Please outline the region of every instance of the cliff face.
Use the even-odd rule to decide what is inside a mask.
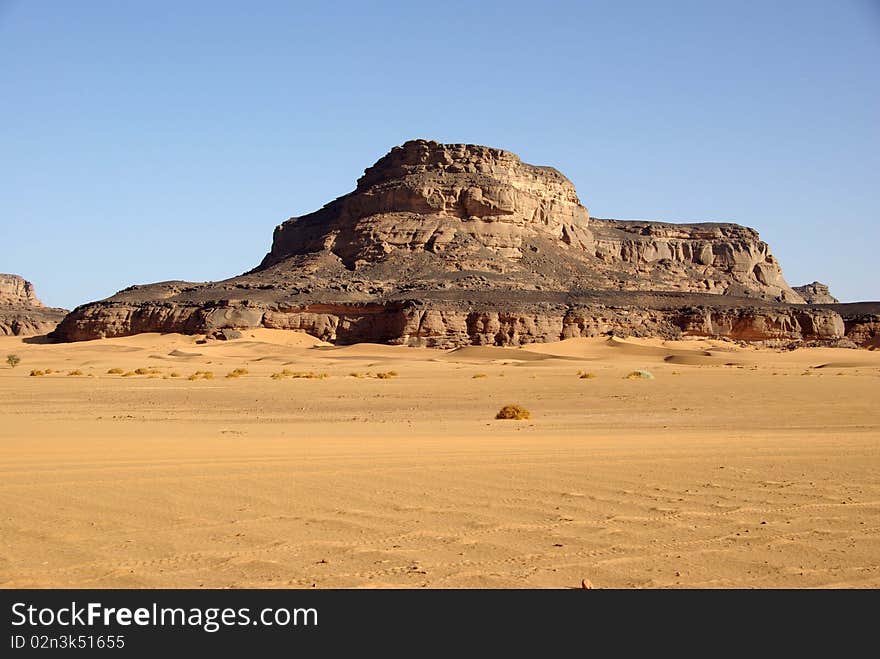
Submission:
[[[0,305],[12,305],[31,306],[37,308],[43,307],[42,303],[37,299],[33,285],[28,281],[17,275],[9,274],[0,274]]]
[[[368,341],[446,347],[468,344],[514,345],[608,332],[673,337],[685,334],[729,336],[746,340],[838,340],[846,331],[843,319],[835,310],[811,308],[785,281],[776,260],[754,230],[730,223],[680,224],[590,218],[570,181],[553,168],[528,165],[510,152],[475,145],[445,145],[418,139],[397,147],[364,172],[355,189],[313,213],[286,221],[275,229],[271,250],[255,270],[222,282],[199,284],[174,281],[126,289],[106,300],[79,307],[63,321],[53,336],[61,340],[79,340],[152,331],[199,333],[225,328],[273,327],[304,330],[326,340],[342,343]]]
[[[28,281],[19,276],[10,274],[0,274],[0,335],[6,335],[23,336],[45,334],[52,331],[66,314],[66,310],[49,308],[45,307],[36,296],[34,286]]]

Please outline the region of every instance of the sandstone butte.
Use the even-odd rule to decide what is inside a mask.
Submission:
[[[592,218],[569,180],[554,168],[525,164],[513,153],[483,146],[415,140],[396,147],[365,171],[354,190],[308,215],[290,218],[275,229],[271,250],[254,270],[223,281],[203,283],[172,281],[129,287],[106,299],[82,305],[67,315],[49,337],[61,341],[76,341],[151,332],[210,333],[259,327],[301,330],[335,344],[369,342],[447,348],[465,345],[515,345],[605,334],[666,337],[708,336],[791,345],[820,344],[877,347],[880,334],[880,303],[837,304],[824,285],[814,283],[796,290],[786,283],[779,264],[754,229],[727,223],[684,224]]]
[[[45,334],[53,330],[65,315],[67,310],[45,307],[36,296],[33,284],[19,276],[11,274],[0,274],[0,336],[24,336]]]

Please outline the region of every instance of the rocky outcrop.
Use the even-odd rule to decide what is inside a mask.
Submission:
[[[65,309],[57,309],[45,307],[36,296],[34,286],[28,281],[17,275],[9,274],[0,274],[0,335],[13,336],[25,336],[46,334],[52,331],[67,313]]]
[[[510,306],[495,303],[401,300],[377,304],[308,304],[300,306],[280,304],[251,304],[247,306],[180,306],[164,303],[88,305],[73,312],[65,324],[69,329],[68,340],[92,339],[98,330],[106,337],[122,336],[141,331],[181,331],[214,335],[229,330],[262,327],[303,331],[325,341],[341,344],[373,342],[426,347],[449,348],[464,345],[490,345],[513,346],[578,337],[590,337],[611,334],[642,337],[657,336],[672,339],[687,336],[727,337],[747,341],[833,341],[844,337],[846,329],[840,315],[832,310],[785,306],[752,307],[666,306],[659,300],[654,309],[635,304],[589,302],[564,304],[547,302],[543,304],[518,303]]]
[[[826,284],[815,281],[814,282],[800,286],[793,287],[793,290],[799,294],[807,304],[835,304],[839,302],[836,298],[831,295],[829,288]]]
[[[273,277],[276,266],[305,265],[307,261],[330,274],[315,258],[318,254],[332,258],[363,279],[385,284],[381,274],[415,268],[452,287],[458,287],[460,278],[452,274],[470,271],[504,274],[502,288],[660,290],[740,295],[798,303],[804,300],[786,284],[778,263],[753,229],[722,223],[686,224],[591,219],[570,181],[553,168],[528,165],[510,152],[474,145],[447,145],[417,139],[395,148],[364,173],[353,192],[339,198],[314,213],[286,221],[275,229],[272,248],[256,271]]]
[[[14,305],[38,307],[43,307],[42,303],[37,299],[34,288],[32,283],[17,275],[9,274],[0,274],[0,305]]]
[[[856,315],[845,320],[846,332],[846,336],[858,346],[870,349],[876,349],[880,348],[880,312],[877,313]]]
[[[276,228],[271,249],[256,269],[228,280],[203,284],[174,281],[130,287],[105,300],[80,306],[64,320],[53,335],[60,340],[81,340],[151,331],[201,333],[261,327],[296,329],[339,344],[366,341],[441,347],[475,344],[512,345],[610,333],[674,338],[681,335],[726,336],[746,340],[839,340],[847,330],[842,316],[833,309],[814,308],[786,283],[778,263],[754,229],[727,223],[680,224],[591,218],[570,181],[553,168],[529,165],[507,151],[472,145],[446,145],[418,139],[395,148],[363,173],[354,191],[305,216],[290,219]]]

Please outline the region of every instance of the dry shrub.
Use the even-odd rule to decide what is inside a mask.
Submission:
[[[192,381],[202,379],[206,380],[210,380],[214,378],[213,372],[209,371],[197,371],[190,375],[188,379]]]
[[[593,379],[597,377],[596,373],[583,371],[578,371],[578,378],[581,379]]]
[[[135,369],[134,373],[137,375],[158,375],[162,372],[158,369],[150,367],[143,367]]]
[[[42,370],[31,370],[29,374],[29,376],[37,377],[38,376],[42,376],[46,374],[46,372]]]
[[[487,374],[483,373],[477,373],[472,376],[472,379],[486,378],[488,377]]]
[[[181,374],[175,371],[175,372],[170,373],[170,377],[172,378],[176,378],[181,377]]]
[[[634,380],[641,379],[650,380],[654,380],[654,375],[648,371],[639,369],[632,371],[625,376],[625,379]]]
[[[107,374],[120,375],[124,374],[126,372],[122,369],[120,368],[112,368],[107,371]]]
[[[529,411],[520,405],[514,404],[506,405],[496,414],[496,419],[511,420],[520,420],[529,419],[531,415]]]
[[[284,368],[281,372],[276,372],[271,375],[272,379],[282,379],[286,378],[299,379],[323,379],[328,377],[328,373],[316,373],[311,371],[305,372],[294,372]]]
[[[227,373],[226,378],[237,378],[244,375],[246,375],[250,372],[246,369],[242,368],[237,368]]]
[[[82,376],[84,375],[82,371],[78,369],[76,369],[68,372],[68,376]]]
[[[378,372],[374,373],[370,371],[364,373],[356,372],[349,373],[350,376],[361,379],[363,378],[382,379],[389,379],[398,376],[398,373],[394,371],[382,372]]]

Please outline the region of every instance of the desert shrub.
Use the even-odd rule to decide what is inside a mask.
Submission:
[[[157,375],[161,374],[161,370],[151,367],[142,367],[135,369],[134,373],[137,375]]]
[[[634,380],[639,379],[643,379],[650,380],[654,379],[654,375],[648,371],[639,369],[632,371],[625,376],[626,379]]]
[[[489,377],[484,373],[477,373],[472,376],[472,379],[476,379]]]
[[[359,378],[363,378],[366,376],[362,373],[358,372],[352,372],[348,374],[350,377]]]
[[[377,372],[375,375],[376,378],[381,379],[388,379],[392,378],[397,377],[398,374],[394,371],[390,371],[386,372]]]
[[[236,368],[228,373],[225,377],[228,378],[237,378],[243,375],[246,375],[250,372],[246,369],[242,368]]]
[[[76,369],[68,372],[68,376],[80,376],[84,375],[82,371],[78,369]]]
[[[593,379],[597,377],[595,373],[591,372],[582,371],[578,371],[578,378],[581,379]]]
[[[107,374],[121,375],[125,373],[124,369],[118,368],[112,368],[107,371]]]
[[[181,374],[175,371],[176,372],[171,372],[170,375],[171,378],[176,378],[181,377]]]
[[[197,371],[189,376],[188,380],[198,380],[200,379],[209,380],[213,379],[214,375],[212,371]]]
[[[317,373],[312,371],[302,372],[296,372],[285,369],[280,372],[274,373],[270,376],[274,379],[282,379],[286,378],[299,379],[324,379],[330,376],[326,373]]]
[[[43,370],[44,374],[48,375],[53,373],[56,371],[52,370],[54,369],[48,368]]]
[[[45,371],[41,370],[31,370],[29,374],[29,376],[36,377],[45,375]]]
[[[21,362],[21,358],[17,355],[13,354],[9,354],[6,359],[7,363],[13,368],[14,368]]]
[[[529,419],[531,415],[529,411],[520,405],[513,404],[509,405],[505,405],[495,416],[496,419],[513,420],[520,420]]]

